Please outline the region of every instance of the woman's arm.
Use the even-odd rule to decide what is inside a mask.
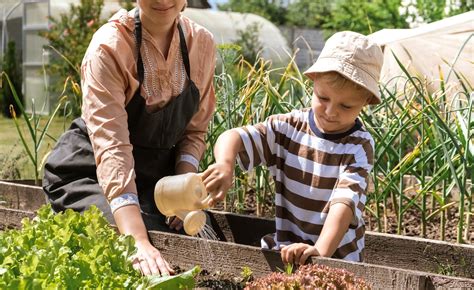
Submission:
[[[114,213],[114,218],[121,233],[126,235],[130,235],[134,238],[137,249],[137,254],[135,260],[132,262],[135,269],[140,270],[144,275],[157,274],[165,275],[174,274],[173,270],[168,263],[161,255],[161,254],[150,242],[148,238],[148,234],[141,215],[139,207],[136,205],[128,205],[118,208]]]

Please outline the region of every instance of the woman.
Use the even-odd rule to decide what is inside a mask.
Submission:
[[[215,49],[212,34],[179,13],[187,6],[185,0],[138,0],[136,8],[130,11],[121,10],[96,32],[83,59],[81,70],[83,97],[82,117],[75,120],[68,131],[61,137],[46,163],[43,186],[55,211],[60,211],[70,208],[82,212],[93,204],[99,207],[111,222],[115,222],[121,233],[133,236],[138,250],[137,257],[132,263],[145,274],[172,274],[173,270],[147,238],[147,230],[181,230],[182,222],[175,217],[167,226],[164,216],[157,210],[153,198],[154,186],[159,179],[168,175],[197,172],[199,161],[205,150],[205,134],[215,106],[213,79],[215,63]]]

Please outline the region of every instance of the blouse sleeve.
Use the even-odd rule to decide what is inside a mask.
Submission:
[[[87,126],[94,152],[97,169],[97,175],[98,181],[109,201],[125,193],[137,194],[135,179],[134,164],[132,152],[132,145],[130,144],[126,110],[125,105],[126,101],[125,92],[128,86],[128,79],[125,72],[127,71],[123,64],[114,57],[115,53],[108,47],[99,47],[93,52],[86,55],[81,68],[83,99],[82,116]]]

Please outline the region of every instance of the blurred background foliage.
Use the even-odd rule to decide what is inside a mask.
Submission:
[[[377,31],[384,28],[407,28],[411,22],[420,20],[427,23],[439,20],[451,16],[473,10],[474,6],[473,1],[466,0],[462,1],[448,0],[420,0],[416,1],[404,0],[338,0],[334,1],[324,0],[297,0],[293,1],[275,0],[230,0],[226,3],[217,5],[220,10],[247,13],[253,13],[261,16],[278,25],[325,29],[327,37],[336,31],[350,30],[365,34]]]

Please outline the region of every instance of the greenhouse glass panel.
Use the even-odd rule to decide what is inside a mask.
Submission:
[[[25,24],[26,26],[37,25],[47,25],[48,23],[49,9],[49,3],[47,2],[38,2],[36,3],[24,3],[25,7]]]
[[[25,76],[24,81],[26,92],[28,92],[28,97],[25,98],[26,104],[26,110],[31,113],[34,109],[36,113],[43,114],[48,114],[50,110],[49,98],[47,92],[45,88],[45,82],[49,82],[48,77],[43,74],[41,67],[30,67],[25,69]]]
[[[45,38],[39,36],[37,31],[25,31],[25,43],[24,47],[26,51],[25,58],[25,62],[28,64],[32,63],[41,65],[43,62],[48,63],[47,54],[43,57],[43,47],[49,43]]]

